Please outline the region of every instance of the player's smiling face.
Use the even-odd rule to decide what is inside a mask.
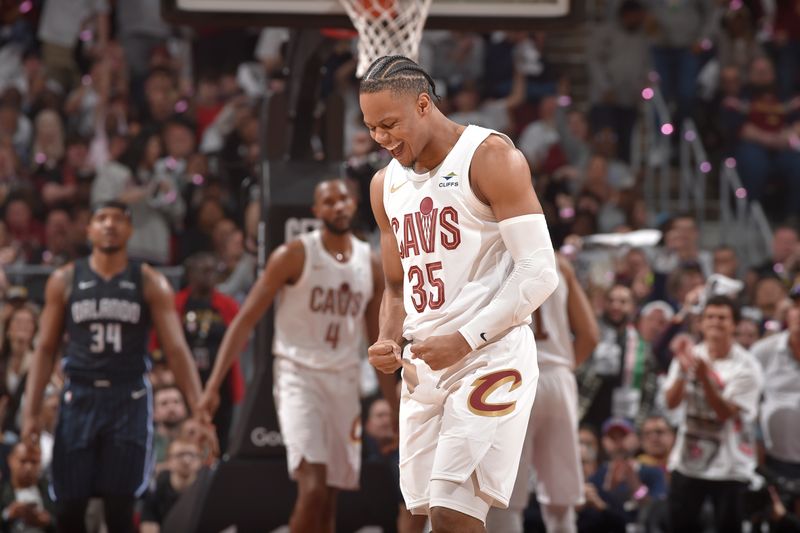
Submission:
[[[429,95],[423,93],[416,97],[409,93],[387,89],[372,93],[360,93],[360,102],[365,124],[374,140],[385,149],[405,167],[412,169],[425,143],[423,121],[430,112],[432,105]]]
[[[97,210],[92,216],[90,220],[88,231],[89,240],[95,248],[105,253],[114,253],[124,249],[132,232],[132,226],[130,218],[125,212],[118,208],[114,207],[106,207]]]

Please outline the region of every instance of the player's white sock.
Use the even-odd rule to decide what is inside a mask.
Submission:
[[[521,511],[510,509],[501,509],[493,506],[489,511],[487,516],[486,525],[487,533],[523,533],[523,517]]]
[[[555,506],[541,505],[542,516],[548,533],[577,533],[576,522],[574,507]]]

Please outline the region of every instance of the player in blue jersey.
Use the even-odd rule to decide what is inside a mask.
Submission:
[[[58,504],[57,523],[59,531],[74,533],[85,531],[85,510],[90,497],[103,497],[107,527],[113,533],[133,531],[134,500],[146,490],[152,467],[152,392],[147,373],[150,367],[147,345],[150,328],[154,325],[176,381],[201,427],[210,428],[209,415],[195,409],[201,392],[200,379],[191,357],[174,304],[173,292],[166,278],[148,265],[128,259],[126,246],[133,230],[127,205],[116,202],[105,202],[94,207],[88,230],[92,254],[56,270],[47,281],[40,337],[30,370],[22,433],[22,441],[38,445],[43,391],[54,369],[56,358],[66,333],[62,363],[66,379],[62,395],[53,451],[51,492]],[[214,439],[209,430],[206,438]]]

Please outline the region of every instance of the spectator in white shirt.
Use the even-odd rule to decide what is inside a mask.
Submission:
[[[732,300],[725,296],[715,296],[708,299],[701,317],[701,326],[704,342],[695,346],[689,336],[679,336],[672,342],[674,356],[665,384],[667,406],[672,409],[682,405],[685,410],[680,420],[677,438],[668,466],[672,474],[669,501],[672,531],[684,533],[702,530],[698,518],[706,498],[710,498],[714,508],[715,531],[734,532],[741,531],[743,516],[742,498],[756,466],[754,425],[763,383],[761,367],[752,355],[733,341],[739,311]]]
[[[753,354],[762,366],[764,374],[764,393],[761,406],[760,423],[766,450],[766,465],[785,477],[800,479],[800,440],[797,433],[800,422],[800,285],[794,291],[794,304],[786,314],[787,329],[781,333],[769,337],[755,344],[752,349]]]

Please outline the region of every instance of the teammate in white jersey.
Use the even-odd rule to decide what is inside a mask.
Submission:
[[[533,315],[532,326],[535,334],[540,372],[535,403],[533,407],[516,482],[508,510],[492,509],[489,514],[488,528],[491,533],[519,533],[523,531],[522,512],[528,505],[528,490],[531,468],[536,472],[536,493],[548,533],[567,533],[576,531],[575,507],[583,502],[583,478],[578,437],[578,406],[577,385],[573,370],[590,356],[599,340],[599,328],[590,303],[579,282],[569,261],[558,256],[559,284],[556,290]]]
[[[434,532],[481,532],[490,506],[508,506],[537,383],[536,347],[529,327],[530,315],[552,293],[558,282],[554,255],[541,207],[534,193],[528,163],[505,135],[474,126],[465,127],[449,120],[433,105],[434,85],[428,73],[404,56],[387,56],[375,60],[360,83],[360,100],[365,122],[375,140],[394,155],[393,162],[376,174],[371,185],[371,204],[380,229],[384,271],[387,284],[381,307],[380,340],[370,348],[370,360],[377,369],[389,373],[404,368],[400,408],[400,480],[406,505],[414,514],[429,514]]]
[[[321,182],[315,190],[313,212],[324,224],[322,228],[281,246],[274,251],[239,312],[227,330],[201,402],[212,413],[218,403],[218,390],[232,362],[244,348],[250,332],[278,295],[273,352],[275,357],[274,392],[290,476],[298,482],[298,496],[289,524],[292,532],[334,532],[336,496],[338,489],[353,490],[358,488],[360,465],[360,431],[359,354],[366,332],[371,342],[377,338],[377,322],[383,278],[378,258],[371,253],[368,245],[354,237],[349,229],[357,206],[341,179]],[[390,401],[396,397],[392,376],[381,376],[381,386]]]

